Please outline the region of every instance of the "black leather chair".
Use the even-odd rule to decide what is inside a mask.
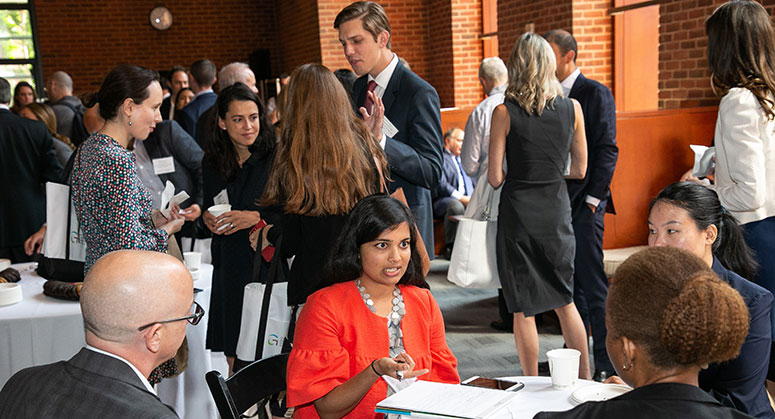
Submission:
[[[258,418],[266,417],[264,407],[272,395],[286,390],[286,370],[289,353],[284,353],[251,363],[226,380],[218,371],[211,371],[206,374],[206,380],[219,412],[222,419],[235,419],[242,418],[241,414],[255,404],[259,405]]]

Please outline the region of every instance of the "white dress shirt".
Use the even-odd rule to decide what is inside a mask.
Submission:
[[[714,187],[723,206],[743,224],[761,220],[775,215],[775,121],[768,120],[757,99],[750,90],[743,88],[732,88],[720,101],[714,139],[716,154],[715,183]]]
[[[569,97],[569,94],[578,77],[581,73],[579,68],[576,68],[572,73],[561,82],[564,97]],[[595,197],[590,195],[586,195],[585,200],[587,203],[596,207],[601,203],[601,199]]]
[[[125,359],[119,356],[105,351],[91,346],[87,344],[86,349],[90,350],[97,353],[114,358],[123,362],[129,366],[135,373],[140,379],[148,391],[156,396],[156,390],[151,386],[149,382],[135,366]]]
[[[392,76],[399,61],[397,55],[393,52],[393,56],[389,64],[378,74],[376,78],[369,74],[367,78],[367,82],[374,81],[376,82],[376,86],[374,92],[377,97],[382,98]],[[384,149],[386,144],[386,137],[383,132],[380,142],[381,148]],[[373,110],[373,104],[372,109],[368,109],[370,114]]]
[[[461,151],[460,159],[463,168],[472,179],[478,180],[481,175],[480,171],[484,172],[488,169],[486,164],[490,139],[490,129],[493,110],[504,101],[504,94],[507,84],[495,87],[488,93],[488,97],[478,104],[469,117],[466,124],[464,132],[464,138]]]

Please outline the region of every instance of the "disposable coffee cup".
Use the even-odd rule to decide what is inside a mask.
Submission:
[[[184,252],[183,254],[185,266],[191,271],[199,269],[201,264],[201,252]]]
[[[221,204],[219,205],[214,205],[208,208],[208,212],[210,212],[213,216],[217,217],[227,212],[231,211],[231,205],[227,204]]]
[[[578,379],[580,356],[580,351],[573,349],[556,349],[548,351],[547,355],[551,377],[553,387],[557,389],[565,389],[574,386]]]

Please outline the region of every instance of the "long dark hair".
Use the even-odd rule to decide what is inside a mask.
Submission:
[[[256,104],[259,112],[260,129],[257,139],[249,148],[251,153],[270,153],[275,147],[276,143],[274,129],[268,122],[262,103],[254,93],[245,84],[238,82],[221,90],[215,103],[216,110],[218,117],[225,120],[230,104],[235,101],[251,101]],[[237,176],[239,169],[238,156],[227,131],[219,128],[218,123],[214,123],[211,139],[203,143],[204,152],[203,163],[208,166],[214,168],[226,182],[232,182]]]
[[[131,98],[136,104],[140,104],[151,95],[148,87],[154,82],[160,83],[160,75],[154,70],[130,64],[121,64],[111,70],[104,80],[98,92],[89,99],[85,107],[90,108],[99,103],[99,114],[106,121],[113,119],[117,114],[119,106],[128,98]]]
[[[713,254],[721,261],[724,266],[745,278],[754,278],[758,265],[745,241],[742,229],[735,218],[724,209],[715,191],[693,182],[677,182],[665,187],[649,205],[649,213],[656,203],[661,201],[685,210],[700,230],[704,230],[710,225],[715,225],[719,233],[712,247]]]
[[[423,274],[421,262],[417,247],[417,233],[413,216],[407,207],[396,199],[384,194],[377,194],[363,198],[353,208],[324,269],[323,283],[327,285],[355,280],[363,274],[363,270],[361,262],[361,245],[377,239],[383,232],[390,230],[405,222],[410,226],[410,242],[411,256],[406,271],[398,283],[404,285],[412,285],[424,288],[429,288]]]
[[[708,37],[708,62],[712,75],[712,84],[722,96],[735,87],[746,88],[754,94],[769,120],[775,118],[775,102],[768,96],[775,93],[775,35],[767,12],[762,5],[754,1],[744,0],[732,0],[718,7],[706,22],[706,30]]]

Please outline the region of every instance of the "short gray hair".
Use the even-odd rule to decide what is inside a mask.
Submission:
[[[11,92],[10,83],[4,78],[0,77],[0,104],[9,104],[11,99]]]
[[[254,75],[248,64],[240,62],[233,62],[223,67],[218,75],[218,81],[219,91],[238,82],[245,83],[246,85],[247,73]]]
[[[507,67],[500,57],[489,57],[484,59],[483,59],[479,69],[479,77],[491,83],[503,82],[507,82],[508,72]]]

